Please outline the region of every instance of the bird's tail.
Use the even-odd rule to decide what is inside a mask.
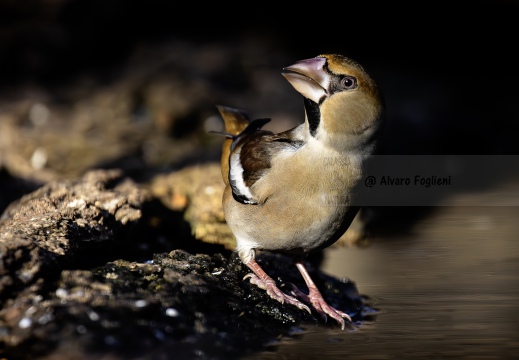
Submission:
[[[212,133],[223,135],[227,137],[222,144],[221,167],[222,177],[225,184],[228,185],[229,158],[231,145],[235,136],[239,135],[249,125],[250,121],[248,115],[244,112],[234,108],[217,105],[217,108],[224,122],[225,128],[225,132],[212,131]]]
[[[237,135],[241,133],[248,126],[250,122],[248,115],[244,112],[240,110],[234,108],[218,105],[217,108],[221,116],[224,121],[225,127],[225,133],[232,135]]]

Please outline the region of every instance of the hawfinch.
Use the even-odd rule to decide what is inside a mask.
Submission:
[[[348,314],[327,304],[305,268],[302,261],[309,252],[325,248],[339,239],[349,226],[359,209],[354,200],[364,175],[366,162],[376,149],[383,119],[383,102],[376,84],[359,63],[341,55],[328,54],[297,62],[283,69],[282,74],[303,97],[306,121],[291,129],[277,134],[261,129],[270,119],[258,119],[251,122],[243,111],[221,106],[217,107],[225,123],[227,140],[223,143],[222,160],[222,174],[226,185],[223,197],[223,208],[226,221],[236,238],[236,249],[242,261],[253,272],[246,276],[252,283],[265,290],[270,297],[282,303],[287,303],[310,312],[309,303],[325,321],[328,315],[345,328],[345,319],[352,321]],[[309,290],[308,295],[294,286],[289,294],[280,290],[276,283],[255,261],[255,250],[277,251],[291,254]]]

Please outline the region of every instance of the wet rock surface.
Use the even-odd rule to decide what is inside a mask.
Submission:
[[[183,358],[229,358],[262,348],[281,336],[288,335],[303,323],[316,323],[315,319],[306,313],[271,300],[261,291],[241,280],[247,272],[236,257],[229,259],[221,255],[193,255],[177,249],[167,254],[159,254],[146,264],[118,260],[90,270],[64,270],[50,290],[17,309],[22,318],[11,315],[8,340],[10,357],[53,356],[92,358],[109,354],[114,358],[169,358],[173,356]],[[319,280],[326,286],[327,295],[340,291],[342,295],[332,297],[334,301],[356,312],[361,310],[362,299],[354,296],[354,286],[321,276]],[[288,259],[267,257],[265,263],[285,263]],[[290,272],[288,279],[295,280],[295,274]]]

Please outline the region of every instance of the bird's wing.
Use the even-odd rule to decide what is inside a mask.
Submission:
[[[240,135],[235,138],[231,147],[231,153],[229,157],[229,184],[232,190],[233,196],[236,201],[246,204],[258,204],[258,198],[254,192],[253,187],[254,183],[267,174],[271,167],[273,157],[280,152],[286,150],[293,151],[301,146],[301,142],[291,136],[290,132],[275,134],[269,131],[260,129],[269,119],[259,119],[252,122]]]

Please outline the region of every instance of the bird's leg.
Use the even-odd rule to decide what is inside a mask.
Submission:
[[[345,326],[344,318],[348,319],[351,323],[351,319],[349,315],[339,310],[334,308],[327,304],[322,295],[311,278],[308,272],[305,267],[301,261],[297,261],[296,265],[306,283],[309,290],[309,295],[303,294],[295,285],[293,291],[294,295],[302,299],[311,303],[315,310],[325,319],[327,315],[333,318],[340,324],[342,329],[344,330]]]
[[[286,302],[287,303],[295,306],[300,309],[308,311],[311,315],[311,311],[308,306],[307,306],[295,298],[282,292],[277,286],[274,280],[269,276],[265,272],[254,259],[250,259],[246,264],[253,272],[245,276],[244,279],[249,278],[251,283],[257,286],[262,289],[266,290],[267,294],[273,299],[278,301],[282,304]]]

